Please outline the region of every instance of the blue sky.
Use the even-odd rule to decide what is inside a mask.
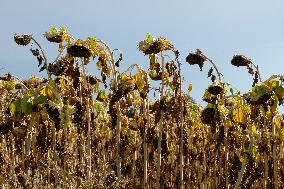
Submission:
[[[104,0],[69,1],[65,0],[57,1],[38,1],[34,0],[24,1],[14,1],[2,0],[0,10],[1,31],[0,40],[0,67],[6,68],[0,71],[0,75],[9,72],[21,78],[26,78],[32,74],[39,75],[36,61],[27,48],[17,46],[13,41],[13,33],[31,33],[42,45],[51,62],[57,54],[55,45],[46,41],[42,34],[52,26],[59,26],[66,25],[69,31],[76,38],[84,39],[88,36],[95,36],[105,41],[113,48],[120,48],[124,54],[122,70],[131,64],[138,63],[144,68],[148,68],[147,58],[137,50],[137,43],[149,32],[155,37],[162,35],[170,40],[181,52],[182,72],[185,78],[193,84],[192,95],[199,103],[204,90],[211,81],[206,78],[207,72],[200,72],[198,66],[190,66],[184,61],[187,54],[198,48],[215,62],[224,76],[224,80],[234,85],[243,92],[249,91],[252,81],[245,68],[234,68],[229,62],[234,54],[243,54],[252,59],[254,63],[258,64],[263,78],[267,78],[273,73],[282,74],[284,55],[284,10],[284,1],[278,0],[240,0],[236,1],[226,0],[205,1],[179,0],[174,1],[166,0],[145,0],[141,1],[129,0],[112,1]],[[211,68],[206,66],[204,70]],[[91,68],[95,69],[95,65]]]

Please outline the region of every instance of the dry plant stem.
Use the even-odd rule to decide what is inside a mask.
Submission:
[[[264,187],[267,188],[268,184],[269,177],[268,174],[269,169],[268,166],[268,159],[267,150],[265,150],[264,153],[264,162],[265,166],[264,179]],[[264,110],[263,109],[264,113],[263,117],[264,121],[264,130],[266,131],[264,131],[266,134],[266,136],[270,136],[268,135],[267,124],[266,115]]]
[[[278,189],[278,185],[277,166],[278,168],[277,164],[276,147],[277,149],[276,142],[276,126],[274,122],[275,121],[271,122],[273,123],[273,134],[272,132],[273,136],[272,134],[273,138],[273,153],[272,151],[273,155],[273,181],[275,189]],[[273,119],[274,121],[275,117],[273,117]]]
[[[148,178],[148,161],[147,144],[147,139],[146,141],[147,134],[146,132],[149,127],[150,121],[149,109],[149,105],[148,100],[143,99],[143,112],[145,117],[147,121],[146,126],[143,137],[143,146],[144,154],[143,163],[144,171],[143,184],[143,188],[146,189],[148,188],[147,182]]]
[[[119,154],[120,148],[120,142],[121,124],[121,114],[119,102],[116,102],[117,113],[117,117],[116,134],[116,138],[117,142],[116,147],[117,152],[116,153],[116,163],[118,180],[122,179],[121,178],[121,158]],[[109,53],[111,60],[110,60],[113,76],[113,80],[115,87],[116,91],[118,89],[118,85],[117,80],[118,80],[117,76],[117,72],[116,70],[114,57],[113,52],[107,44],[101,40],[96,40],[96,42],[98,42],[104,45]]]
[[[54,61],[52,62],[55,63],[56,63],[62,55],[67,46],[66,44],[60,51],[58,55]]]
[[[109,54],[111,60],[110,61],[111,65],[110,63],[112,71],[114,77],[114,80],[116,80],[116,81],[113,82],[117,83],[117,78],[116,79],[117,74],[116,71],[117,73],[115,66],[115,62],[113,52],[109,46],[103,41],[99,39],[97,39],[96,42],[103,44],[106,48]]]
[[[260,83],[262,81],[261,78],[261,77],[258,66],[256,65],[252,62],[251,61],[251,65],[253,65],[256,70],[257,74],[258,72]]]
[[[229,155],[228,148],[228,130],[226,122],[227,117],[225,117],[224,129],[225,135],[224,143],[225,143],[224,149],[225,159],[225,166],[224,164],[225,170],[224,170],[225,172],[225,188],[227,189],[229,185],[228,169],[228,153]]]
[[[48,69],[48,64],[47,59],[43,50],[40,44],[32,37],[33,38],[31,38],[33,42],[34,40],[34,43],[39,47],[39,51],[40,50],[42,55],[44,59],[44,65],[45,65],[48,76],[48,79],[51,79],[51,75]]]
[[[212,64],[214,68],[217,73],[219,80],[220,82],[221,80],[221,75],[222,75],[219,71],[215,63],[210,59],[204,55],[202,55],[206,57],[205,58]]]
[[[30,117],[31,122],[30,123],[28,126],[28,134],[25,142],[26,144],[26,156],[27,156],[29,157],[31,153],[31,147],[32,143],[31,145],[32,141],[31,142],[32,138],[32,131],[34,124],[34,117]]]
[[[78,149],[79,151],[79,160],[80,170],[83,171],[84,169],[83,160],[84,162],[84,150],[85,152],[84,146],[85,148],[84,141],[84,135],[82,131],[82,129],[80,129],[79,132],[79,143],[80,145]],[[83,101],[82,88],[82,83],[80,83],[79,86],[79,94],[80,102],[82,105]],[[81,125],[80,125],[81,127],[83,126]]]
[[[86,102],[87,120],[87,169],[88,187],[90,189],[91,187],[92,179],[91,172],[92,168],[92,164],[91,157],[92,159],[91,146],[91,125],[90,108],[90,104],[89,100],[90,100],[88,96],[87,97]],[[81,58],[83,74],[83,78],[84,84],[87,89],[88,86],[86,76],[86,72],[83,61]]]
[[[16,84],[22,86],[26,92],[28,89],[24,84],[20,82],[16,82]]]
[[[245,172],[248,161],[248,156],[246,153],[245,157],[244,161],[243,161],[241,169],[238,175],[238,178],[236,183],[234,187],[234,189],[239,189],[240,187],[241,181],[242,183],[242,178]],[[252,124],[250,120],[248,122],[249,129],[250,141],[250,142],[247,152],[249,154],[251,154],[254,142],[252,127]]]
[[[177,59],[178,67],[178,71],[180,83],[179,84],[179,91],[180,109],[181,107],[180,116],[180,122],[181,134],[180,138],[181,142],[180,147],[180,181],[181,183],[180,188],[183,189],[184,187],[184,173],[183,169],[184,165],[184,132],[183,134],[184,126],[184,118],[183,114],[184,106],[183,102],[182,85],[182,81],[181,70],[180,63]]]
[[[159,128],[159,132],[158,149],[158,155],[157,170],[156,189],[159,189],[160,187],[161,168],[161,147],[162,137],[163,129],[164,117],[164,113],[162,109],[161,112],[161,118]],[[164,94],[164,76],[165,62],[163,52],[161,52],[162,64],[162,82],[161,91],[160,100],[163,100]]]

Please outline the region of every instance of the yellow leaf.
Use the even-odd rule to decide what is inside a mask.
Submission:
[[[40,94],[44,96],[51,97],[53,95],[52,91],[48,88],[44,87],[44,88],[40,90]]]
[[[252,128],[253,133],[256,133],[257,130],[256,125],[253,125]]]
[[[187,90],[187,91],[189,94],[192,90],[192,83],[189,83]]]
[[[248,116],[250,113],[250,108],[246,106],[238,106],[240,107],[236,107],[233,111],[232,113],[233,115],[233,120],[238,123],[243,123],[247,122]]]
[[[103,69],[102,68],[101,61],[97,61],[97,63],[96,63],[99,70]]]

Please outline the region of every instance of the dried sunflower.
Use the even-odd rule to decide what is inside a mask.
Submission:
[[[208,90],[209,93],[213,95],[218,95],[224,92],[224,86],[223,88],[222,83],[218,83],[216,84],[217,83],[210,85],[207,90]]]
[[[265,83],[261,83],[263,84],[258,85],[254,87],[253,86],[252,92],[251,92],[244,94],[244,97],[249,104],[256,105],[263,105],[269,100],[272,95],[271,94],[271,89]]]
[[[32,38],[32,35],[24,34],[22,35],[14,34],[14,40],[18,45],[22,45],[25,46],[29,44]]]
[[[206,57],[202,56],[199,52],[198,50],[197,52],[193,53],[189,53],[189,54],[186,58],[186,63],[187,61],[190,65],[194,65],[197,64],[200,68],[200,70],[202,70],[205,60],[206,62]]]
[[[216,109],[214,107],[208,106],[206,108],[202,110],[201,114],[201,118],[200,116],[202,123],[207,124],[211,124],[214,120],[216,112]]]
[[[251,60],[246,57],[243,55],[234,55],[232,61],[231,59],[231,64],[238,67],[241,66],[249,66],[247,65],[251,64]]]
[[[205,90],[205,92],[202,98],[203,101],[210,103],[216,103],[217,99],[218,100],[217,96],[210,93],[209,92],[208,90]]]
[[[91,50],[87,48],[84,44],[74,44],[67,48],[67,53],[72,56],[75,57],[80,57],[87,58],[91,57],[92,53],[91,55]]]
[[[146,40],[140,41],[138,45],[138,49],[144,53],[145,55],[152,54],[156,54],[160,53],[160,52],[165,50],[169,50],[173,49],[174,46],[165,38],[163,37],[159,37],[158,39]]]
[[[60,43],[64,41],[65,40],[69,42],[70,42],[71,36],[67,34],[67,28],[65,27],[63,27],[59,29],[55,28],[57,27],[52,27],[48,33],[47,31],[44,35],[48,41],[56,43]]]

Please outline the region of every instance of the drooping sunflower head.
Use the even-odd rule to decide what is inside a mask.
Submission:
[[[238,67],[241,66],[249,66],[247,65],[251,64],[251,60],[246,57],[243,55],[234,55],[232,61],[231,59],[231,64]]]
[[[14,41],[19,45],[25,46],[29,44],[32,38],[32,36],[28,34],[18,35],[19,34],[14,34]]]
[[[186,63],[187,61],[190,65],[194,65],[197,64],[200,68],[200,70],[202,70],[205,60],[206,62],[206,57],[205,57],[198,51],[194,52],[196,53],[189,53],[187,57],[186,58]]]

